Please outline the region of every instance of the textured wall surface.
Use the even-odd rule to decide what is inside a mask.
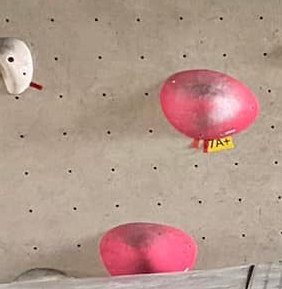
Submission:
[[[102,276],[107,274],[101,263],[98,253],[98,242],[105,231],[121,223],[139,221],[157,222],[178,227],[194,236],[199,246],[198,269],[213,268],[254,262],[282,260],[281,210],[282,206],[281,112],[282,74],[282,3],[278,0],[72,0],[44,1],[40,0],[0,0],[0,35],[22,38],[31,48],[35,64],[35,80],[45,86],[42,92],[30,89],[18,97],[8,95],[1,81],[0,95],[0,281],[10,280],[23,271],[37,267],[49,267],[62,270],[73,276]],[[175,131],[166,121],[159,104],[159,89],[165,79],[178,70],[206,68],[227,73],[241,80],[255,92],[261,104],[261,116],[251,129],[235,137],[236,149],[208,155],[189,148],[191,140]]]

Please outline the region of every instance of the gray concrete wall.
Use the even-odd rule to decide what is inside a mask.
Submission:
[[[121,223],[137,221],[157,222],[178,227],[194,236],[199,246],[198,269],[203,269],[282,259],[281,211],[282,201],[281,149],[282,69],[281,23],[282,3],[277,0],[95,0],[0,0],[0,36],[14,36],[25,40],[31,48],[35,62],[35,80],[45,86],[42,92],[30,89],[17,99],[7,94],[1,82],[0,95],[0,281],[10,280],[23,271],[36,267],[51,267],[75,276],[101,276],[106,274],[98,255],[98,240],[105,231]],[[251,129],[235,137],[236,149],[208,155],[189,148],[190,140],[175,131],[166,121],[159,104],[159,89],[165,78],[178,70],[204,68],[218,70],[238,78],[253,90],[261,104],[261,116]]]

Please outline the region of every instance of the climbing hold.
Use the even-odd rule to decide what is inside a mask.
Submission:
[[[8,92],[11,94],[19,94],[25,91],[30,85],[33,75],[33,63],[31,53],[27,45],[22,41],[18,39],[14,38],[0,38],[0,71]]]
[[[254,94],[243,84],[237,80],[225,74],[210,70],[187,70],[175,74],[168,78],[162,87],[160,94],[161,105],[164,113],[168,120],[176,129],[189,137],[199,140],[209,140],[221,138],[241,132],[250,126],[255,120],[259,113],[259,104]]]
[[[100,244],[100,253],[105,266],[111,275],[115,276],[120,275],[173,272],[182,271],[187,271],[193,269],[197,255],[197,246],[194,240],[188,235],[182,231],[169,226],[147,223],[129,223],[114,228],[107,232],[103,237]]]

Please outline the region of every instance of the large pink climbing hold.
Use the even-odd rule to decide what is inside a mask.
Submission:
[[[188,235],[182,231],[169,226],[147,223],[129,223],[114,228],[107,232],[103,237],[100,244],[100,253],[105,266],[112,276],[124,275],[154,273],[159,273],[185,271],[191,270],[194,266],[197,255],[197,246],[194,240]]]
[[[168,120],[177,130],[192,138],[205,140],[221,138],[243,131],[251,125],[255,120],[259,113],[259,104],[255,96],[252,91],[239,81],[225,74],[210,70],[190,70],[177,73],[168,78],[162,87],[160,97],[162,109]]]

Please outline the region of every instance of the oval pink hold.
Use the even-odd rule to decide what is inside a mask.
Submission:
[[[239,81],[225,74],[210,70],[189,70],[177,73],[168,78],[162,87],[160,95],[161,105],[164,113],[168,120],[177,130],[194,139],[215,139],[225,137],[242,131],[249,127],[255,120],[259,113],[259,104],[255,96],[252,91]]]
[[[191,270],[194,266],[197,255],[197,246],[193,238],[182,231],[169,226],[147,223],[129,223],[113,228],[104,235],[100,243],[100,253],[105,266],[111,275],[115,276],[120,275],[173,272]]]

